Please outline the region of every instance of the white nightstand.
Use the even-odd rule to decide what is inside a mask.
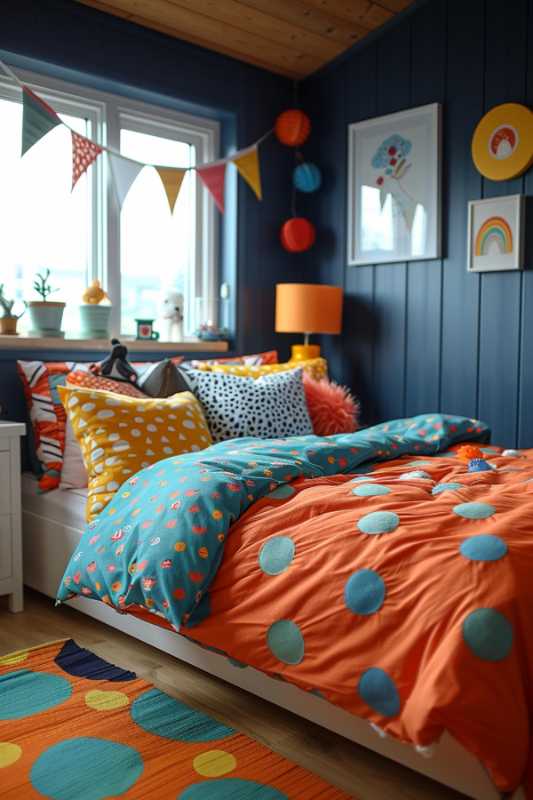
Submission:
[[[9,607],[11,612],[23,611],[22,541],[21,527],[20,450],[20,439],[25,433],[25,425],[21,423],[0,422],[0,595],[10,594]]]

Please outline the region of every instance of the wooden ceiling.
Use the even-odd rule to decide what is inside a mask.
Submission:
[[[304,78],[328,62],[412,4],[412,0],[289,0],[78,0],[85,4],[136,23],[294,79]]]

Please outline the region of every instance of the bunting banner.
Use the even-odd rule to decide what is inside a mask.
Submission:
[[[62,124],[62,121],[52,108],[44,101],[32,92],[28,87],[23,86],[23,103],[22,142],[21,154],[24,155],[31,147],[51,130],[58,125]]]
[[[79,179],[86,171],[89,167],[103,151],[102,147],[74,131],[71,131],[72,141],[72,190]]]
[[[168,201],[171,213],[173,213],[174,209],[187,169],[183,168],[174,168],[157,166],[155,168],[158,173],[163,185]]]
[[[22,155],[56,126],[62,125],[71,131],[72,151],[72,190],[76,185],[79,179],[95,161],[102,152],[106,151],[109,158],[110,170],[118,201],[121,208],[130,189],[143,167],[152,166],[156,169],[166,194],[170,209],[173,214],[185,174],[190,170],[196,171],[202,183],[211,195],[220,212],[224,213],[224,196],[226,163],[233,162],[241,176],[251,188],[258,200],[262,200],[262,192],[258,147],[273,131],[269,131],[253,144],[224,159],[197,167],[180,168],[143,163],[125,157],[117,150],[97,143],[71,129],[47,103],[31,89],[20,81],[12,69],[0,59],[0,68],[22,89],[23,114],[21,151]]]
[[[111,173],[119,206],[122,207],[125,199],[130,189],[138,175],[145,165],[142,163],[118,156],[110,152],[108,154]]]
[[[237,168],[240,175],[247,183],[255,194],[258,200],[262,200],[262,193],[258,149],[257,144],[232,156],[231,160]]]
[[[224,193],[225,179],[226,161],[222,161],[200,167],[196,167],[196,171],[203,184],[211,194],[220,212],[224,213]]]

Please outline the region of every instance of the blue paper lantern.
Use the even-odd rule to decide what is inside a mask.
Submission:
[[[300,164],[294,169],[293,176],[293,182],[296,189],[302,192],[311,193],[319,189],[322,179],[320,169],[314,164],[310,162],[305,162]]]

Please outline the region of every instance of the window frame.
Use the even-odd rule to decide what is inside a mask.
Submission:
[[[120,152],[120,131],[123,127],[154,135],[163,135],[192,145],[196,151],[196,165],[209,163],[218,159],[220,143],[220,123],[215,120],[180,112],[171,108],[129,98],[24,70],[17,70],[17,77],[46,101],[59,113],[73,113],[85,117],[90,123],[90,138],[102,145]],[[90,250],[88,268],[88,279],[100,279],[114,301],[111,318],[111,336],[121,336],[120,208],[114,188],[108,160],[104,157],[96,160],[88,171],[92,189]],[[204,302],[203,316],[218,324],[218,291],[219,221],[214,202],[196,175],[196,267],[191,285],[192,293],[186,300],[188,315],[194,315],[197,299],[202,298]],[[0,80],[0,98],[22,103],[20,87],[11,78],[1,75]]]

